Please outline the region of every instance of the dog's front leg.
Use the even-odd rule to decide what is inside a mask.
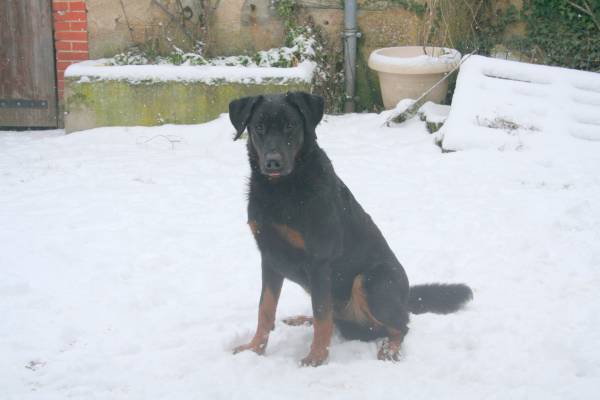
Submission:
[[[247,344],[236,347],[233,352],[236,354],[242,351],[251,350],[258,354],[264,354],[268,341],[270,331],[274,329],[274,324],[277,305],[283,282],[283,276],[273,270],[263,262],[262,265],[262,287],[259,305],[258,320],[256,332],[252,340]]]
[[[331,278],[331,271],[328,263],[319,263],[310,273],[310,286],[313,314],[314,319],[313,326],[314,334],[310,352],[301,362],[301,366],[319,366],[325,362],[329,353],[329,347],[333,330],[332,307]]]

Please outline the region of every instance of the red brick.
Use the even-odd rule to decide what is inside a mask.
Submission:
[[[86,31],[87,29],[87,22],[83,21],[79,22],[69,22],[69,30],[72,31]]]
[[[89,49],[88,43],[86,42],[70,42],[72,50],[79,51],[88,51]]]
[[[57,82],[57,87],[59,91],[65,90],[64,89],[64,80],[59,79]]]
[[[60,12],[55,12],[53,16],[55,21],[86,21],[87,19],[86,13],[81,11],[58,11]]]
[[[66,70],[67,67],[72,64],[72,62],[64,61],[58,61],[57,64],[57,69],[58,71],[62,71]]]
[[[66,55],[70,53],[70,52],[61,51],[57,51],[56,54],[56,59],[59,61],[71,61],[71,59]]]
[[[55,37],[57,40],[78,41],[87,41],[88,37],[86,32],[65,32],[57,31],[59,32],[55,32]]]
[[[67,51],[72,49],[75,50],[83,50],[79,48],[75,49],[72,43],[67,41],[57,41],[56,40],[55,45],[56,50],[67,50]]]
[[[80,11],[78,10],[84,11],[86,10],[86,6],[84,1],[76,1],[74,2],[70,2],[69,5],[69,9],[72,11]]]
[[[63,1],[53,1],[52,4],[52,9],[55,11],[64,11],[69,9],[69,2]]]
[[[57,59],[60,61],[74,61],[87,60],[89,57],[88,52],[81,51],[79,52],[71,52],[59,51],[57,54]]]
[[[54,25],[54,30],[57,31],[69,31],[70,29],[70,23],[68,22],[55,22]]]

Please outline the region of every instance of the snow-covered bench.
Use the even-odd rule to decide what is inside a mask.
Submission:
[[[600,74],[596,73],[475,56],[470,56],[461,66],[448,118],[438,134],[443,136],[442,147],[446,150],[461,150],[475,148],[495,148],[503,150],[520,149],[538,143],[549,143],[562,142],[566,139],[600,141]]]

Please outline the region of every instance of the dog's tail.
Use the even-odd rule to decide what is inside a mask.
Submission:
[[[409,311],[414,314],[420,314],[428,312],[439,314],[446,314],[454,312],[458,310],[467,302],[473,298],[473,293],[470,287],[464,284],[424,284],[420,285],[411,286],[408,303]]]

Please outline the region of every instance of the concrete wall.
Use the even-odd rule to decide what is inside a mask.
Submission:
[[[206,40],[207,50],[213,55],[234,55],[281,46],[284,40],[284,26],[271,0],[207,0],[207,15],[203,16],[199,0],[180,0],[183,6],[189,6],[193,14],[189,20],[183,18],[176,0],[87,0],[88,19],[90,42],[90,58],[99,58],[113,55],[132,45],[159,41],[160,50],[168,50],[169,43],[186,48],[192,44],[187,35]],[[420,22],[417,17],[392,1],[359,0],[359,25],[369,48],[381,45],[416,43]],[[343,8],[341,0],[299,0],[302,17],[311,16],[329,35],[332,46],[338,49],[341,45],[341,32],[343,28]],[[178,18],[173,20],[164,9]]]
[[[193,49],[194,42],[189,37],[198,37],[202,27],[200,21],[201,15],[200,0],[180,0],[183,7],[190,7],[191,15],[188,20],[183,17],[178,4],[176,0],[87,0],[90,58],[95,59],[111,56],[135,44],[146,44],[155,46],[158,51],[165,51],[170,50],[170,43],[185,49]],[[177,18],[173,20],[167,11]]]
[[[358,25],[363,37],[359,40],[359,49],[357,79],[357,93],[360,99],[359,109],[371,110],[378,107],[381,102],[377,77],[366,65],[370,52],[377,48],[391,46],[414,44],[419,42],[422,31],[422,21],[413,13],[392,1],[359,0]],[[209,26],[210,38],[208,47],[211,53],[228,55],[252,52],[281,45],[284,41],[284,30],[281,20],[272,5],[271,0],[232,0],[226,2],[222,2],[211,17]],[[305,20],[309,17],[327,34],[329,51],[343,53],[342,33],[344,16],[342,0],[298,0],[300,20]]]
[[[265,82],[258,84],[248,84],[225,82],[218,84],[209,84],[201,82],[183,82],[175,81],[140,83],[133,83],[123,80],[81,81],[79,77],[66,78],[65,95],[65,128],[67,133],[104,126],[151,126],[165,124],[195,124],[209,121],[228,111],[228,102],[241,97],[269,93],[276,93],[288,91],[310,91],[310,83],[298,80],[289,80],[285,82]]]
[[[285,29],[272,0],[180,0],[183,6],[189,6],[194,15],[189,19],[183,20],[177,0],[87,0],[88,14],[90,58],[99,58],[113,55],[136,43],[151,44],[156,51],[163,52],[170,51],[173,45],[186,49],[192,48],[194,42],[187,37],[202,38],[206,45],[205,52],[208,56],[246,54],[283,45]],[[360,32],[357,79],[357,92],[361,100],[360,109],[373,110],[381,104],[377,76],[365,66],[369,55],[376,48],[394,46],[422,44],[427,25],[426,19],[421,18],[405,8],[408,3],[425,3],[433,0],[358,0],[359,7],[358,22]],[[343,0],[298,0],[300,21],[310,17],[327,33],[330,51],[339,53],[343,51],[341,36],[343,28]],[[471,32],[471,9],[479,0],[452,1],[448,0],[444,11],[448,35],[433,40],[435,45],[445,42],[448,46]],[[510,2],[520,7],[523,0],[496,0],[498,7],[506,7]],[[164,8],[178,18],[172,19],[157,3],[162,4]]]
[[[212,1],[208,30],[207,51],[213,55],[229,55],[244,54],[281,46],[284,40],[284,27],[271,0],[229,0],[227,1]]]
[[[194,46],[188,35],[203,39],[206,44],[205,52],[210,56],[244,54],[280,46],[284,43],[285,35],[284,25],[271,0],[205,0],[205,16],[199,0],[181,0],[183,6],[189,6],[193,12],[193,18],[183,21],[177,0],[87,0],[90,59],[109,57],[135,44],[143,44],[161,52],[169,52],[173,45],[189,50]],[[377,103],[378,89],[376,77],[367,70],[366,61],[370,52],[377,47],[417,43],[418,39],[420,22],[415,15],[391,1],[359,0],[358,23],[364,38],[360,40],[359,92],[367,99],[362,108],[373,109],[373,102]],[[341,36],[343,28],[343,0],[298,0],[302,20],[310,16],[328,35],[330,51],[343,52]],[[179,18],[174,21],[157,3]]]
[[[231,0],[220,3],[211,16],[209,27],[210,36],[209,47],[213,53],[231,55],[279,46],[284,42],[284,27],[271,0]],[[416,43],[419,29],[419,20],[413,13],[406,10],[393,1],[359,0],[358,24],[368,48],[374,48],[381,45]],[[309,16],[328,34],[331,46],[336,50],[341,50],[341,35],[343,28],[343,0],[296,0],[300,6],[299,16],[301,20]]]

